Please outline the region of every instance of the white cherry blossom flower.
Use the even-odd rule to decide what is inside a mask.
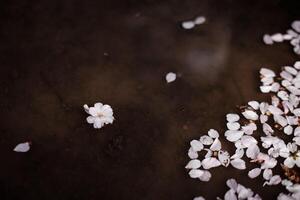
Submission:
[[[287,146],[288,151],[289,149],[290,155],[285,159],[284,164],[284,165],[288,167],[289,168],[293,168],[296,164],[298,168],[299,166],[300,168],[300,153],[297,149],[297,148],[296,144],[289,143]]]
[[[101,128],[105,125],[108,124],[112,124],[114,120],[112,107],[106,104],[104,105],[101,103],[95,103],[93,107],[89,107],[86,104],[83,106],[86,112],[92,116],[90,116],[87,117],[87,121],[89,124],[93,124],[94,128]]]

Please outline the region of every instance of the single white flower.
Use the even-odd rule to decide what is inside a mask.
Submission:
[[[296,164],[298,168],[299,166],[300,168],[300,153],[297,149],[297,145],[293,143],[294,144],[290,143],[287,146],[288,152],[289,150],[289,155],[284,161],[284,165],[288,167],[289,168],[293,168]]]
[[[89,107],[86,104],[83,106],[86,112],[92,116],[88,116],[87,119],[86,119],[89,124],[93,124],[93,127],[96,128],[101,128],[105,125],[108,124],[112,124],[114,120],[112,107],[106,104],[104,105],[101,103],[96,103],[95,102],[94,107]]]

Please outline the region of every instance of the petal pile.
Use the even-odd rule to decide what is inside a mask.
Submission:
[[[267,34],[266,33],[263,37],[263,40],[265,44],[270,45],[274,44],[275,42],[279,43],[280,42],[289,41],[290,43],[293,47],[293,51],[297,54],[299,55],[300,53],[300,21],[295,21],[291,24],[291,28],[287,30],[285,34],[277,33],[271,35]]]
[[[239,107],[239,113],[230,113],[226,115],[226,129],[223,135],[214,129],[210,129],[207,134],[201,136],[199,140],[194,140],[189,144],[191,145],[188,154],[191,160],[186,166],[192,178],[198,178],[203,181],[202,177],[204,173],[209,173],[211,178],[209,169],[222,166],[227,167],[230,165],[239,170],[245,170],[248,162],[256,163],[256,167],[248,170],[248,177],[252,179],[262,176],[264,180],[263,186],[269,186],[281,184],[285,184],[288,194],[281,193],[277,199],[299,199],[300,195],[300,176],[295,178],[296,175],[288,176],[287,173],[277,174],[272,174],[277,169],[282,170],[282,168],[290,170],[296,167],[300,168],[300,151],[299,147],[300,143],[300,61],[296,61],[292,66],[284,66],[278,76],[273,70],[266,68],[261,68],[260,73],[261,83],[260,90],[262,93],[271,94],[270,102],[249,101],[247,105]],[[256,199],[260,199],[260,196],[252,197],[253,192],[240,186],[234,189],[229,186],[231,188],[225,195],[224,199],[243,199],[247,198]],[[224,136],[228,142],[233,143],[236,149],[234,154],[230,156],[229,152],[222,148],[221,137]],[[201,150],[206,152],[204,158],[199,158]],[[279,34],[273,37],[279,42]],[[233,180],[228,182],[234,182]]]

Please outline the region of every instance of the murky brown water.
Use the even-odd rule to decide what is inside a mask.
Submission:
[[[261,100],[269,98],[258,92],[258,71],[263,65],[279,70],[279,66],[293,63],[299,56],[294,55],[289,44],[266,46],[261,41],[263,33],[285,32],[292,20],[300,18],[300,6],[293,1],[212,1],[180,0],[156,1],[152,0],[138,1],[67,1],[1,1],[0,6],[0,89],[0,108],[2,112],[0,131],[0,153],[2,161],[0,165],[0,199],[94,200],[119,199],[174,199],[189,200],[198,195],[202,195],[209,199],[225,195],[225,181],[231,177],[236,177],[238,181],[254,190],[267,199],[275,199],[281,187],[262,187],[263,179],[250,180],[247,176],[247,171],[236,170],[231,167],[212,170],[213,177],[209,184],[190,179],[184,167],[188,160],[186,153],[190,140],[198,137],[210,128],[224,130],[225,113],[235,110],[235,106],[254,99]],[[85,103],[91,104],[98,101],[108,103],[113,107],[116,119],[115,123],[100,130],[95,130],[85,122],[86,114],[81,107]],[[192,30],[180,29],[180,22],[202,14],[207,17],[207,23]],[[31,151],[25,154],[19,154],[12,151],[15,145],[28,140],[33,142]],[[174,83],[166,84],[164,77],[168,71],[177,72],[180,76]],[[226,143],[225,147],[230,148],[230,144]]]

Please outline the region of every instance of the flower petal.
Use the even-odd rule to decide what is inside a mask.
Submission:
[[[191,159],[185,167],[187,169],[196,169],[200,168],[201,164],[200,160],[196,159],[193,159],[192,161]]]
[[[28,142],[24,142],[26,143],[21,143],[17,145],[14,149],[15,152],[19,152],[24,153],[29,151],[30,149],[30,143]]]
[[[189,174],[191,178],[198,178],[203,175],[204,171],[202,170],[196,169],[192,169],[189,173]]]
[[[238,158],[233,160],[232,159],[231,164],[234,168],[242,170],[246,169],[245,161],[241,159]]]
[[[202,165],[204,169],[208,169],[220,166],[221,164],[219,160],[213,157],[207,157],[209,158],[204,158],[206,159],[202,160]]]
[[[196,140],[192,140],[190,143],[191,147],[192,147],[193,151],[198,152],[196,151],[201,151],[204,147],[202,143],[200,141]]]
[[[248,172],[248,176],[253,179],[254,178],[255,178],[260,175],[261,171],[261,169],[259,168],[255,168],[253,169]]]

